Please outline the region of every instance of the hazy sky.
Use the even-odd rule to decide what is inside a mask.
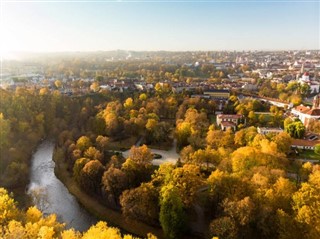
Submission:
[[[319,22],[320,5],[319,1],[258,1],[200,1],[184,2],[129,1],[87,2],[19,1],[10,1],[2,0],[1,31],[1,44],[2,52],[11,51],[86,51],[122,49],[127,50],[167,50],[174,51],[197,50],[258,50],[301,49],[320,49],[320,20]]]

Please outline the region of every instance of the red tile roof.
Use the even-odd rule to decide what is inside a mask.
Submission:
[[[313,116],[320,116],[320,109],[313,109],[309,110],[309,111],[304,114],[307,114]]]
[[[310,109],[311,108],[301,105],[296,107],[295,106],[295,110],[299,111],[300,112],[305,113],[309,111]]]
[[[217,116],[221,119],[239,119],[243,117],[242,115],[233,115],[221,114]]]
[[[290,145],[295,146],[310,146],[312,147],[316,145],[316,144],[320,144],[320,140],[314,140],[314,141],[302,139],[293,139],[292,144]]]

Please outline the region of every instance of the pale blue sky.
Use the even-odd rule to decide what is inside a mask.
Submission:
[[[128,50],[165,50],[176,51],[199,50],[261,50],[320,49],[320,42],[319,1],[304,1],[297,2],[279,1],[258,1],[196,2],[141,2],[120,1],[112,2],[58,2],[14,2],[6,1],[2,2],[2,18],[1,25],[2,51],[88,51],[121,49]]]

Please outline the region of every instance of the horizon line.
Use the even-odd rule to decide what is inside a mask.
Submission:
[[[122,49],[102,50],[67,50],[47,51],[14,51],[2,52],[1,56],[2,55],[10,54],[15,53],[22,53],[35,54],[50,53],[48,54],[55,53],[85,53],[106,52],[118,51],[137,52],[217,52],[226,51],[230,52],[257,51],[308,51],[320,51],[320,48],[316,49],[312,49],[310,48],[308,49],[221,49],[195,50],[132,50]]]

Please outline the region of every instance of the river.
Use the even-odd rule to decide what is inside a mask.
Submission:
[[[46,140],[46,141],[39,145],[35,153],[33,154],[30,172],[30,183],[28,186],[28,192],[31,196],[35,205],[42,211],[44,215],[52,214],[52,213],[56,214],[59,222],[66,223],[66,228],[74,228],[77,230],[82,232],[87,230],[91,225],[96,224],[97,219],[91,215],[81,206],[73,195],[69,193],[68,189],[64,185],[55,175],[54,172],[55,163],[52,159],[54,147],[54,143]],[[176,142],[174,142],[173,148],[168,151],[151,149],[152,153],[162,154],[162,158],[153,160],[153,165],[159,165],[168,162],[175,163],[178,159],[179,156],[176,152]],[[126,158],[129,154],[129,150],[122,152]]]
[[[70,194],[68,190],[54,174],[54,170],[55,164],[52,158],[54,147],[54,143],[49,141],[45,141],[39,145],[35,153],[33,154],[30,177],[30,183],[28,187],[28,192],[32,197],[35,204],[45,215],[55,213],[57,216],[59,222],[66,223],[66,228],[74,228],[79,231],[84,231],[97,222],[97,219],[92,216],[79,204],[74,196]]]

